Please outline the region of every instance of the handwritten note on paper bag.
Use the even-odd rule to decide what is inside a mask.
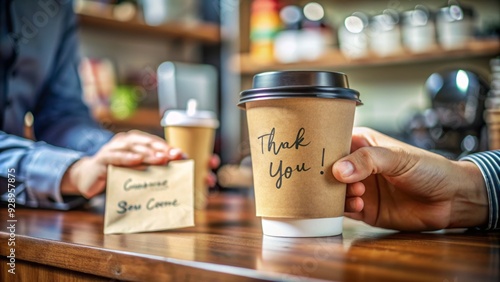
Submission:
[[[194,226],[194,219],[193,190],[194,160],[171,161],[167,166],[149,166],[145,171],[113,166],[108,167],[104,230],[104,234],[121,233],[128,233],[163,230],[185,227]]]

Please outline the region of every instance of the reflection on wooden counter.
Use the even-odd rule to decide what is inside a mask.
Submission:
[[[332,280],[433,281],[498,281],[500,277],[500,233],[487,233],[471,230],[465,231],[422,233],[402,233],[370,227],[358,222],[345,220],[343,236],[316,238],[286,238],[268,237],[261,234],[260,220],[254,216],[255,212],[253,200],[237,195],[219,194],[211,196],[207,211],[196,211],[196,226],[172,231],[117,235],[103,235],[103,210],[82,210],[66,212],[16,209],[15,249],[16,275],[7,272],[7,257],[11,250],[7,243],[11,235],[5,227],[0,230],[2,263],[1,281],[64,281],[56,279],[105,280],[111,279],[142,281],[251,281],[257,280],[286,281]],[[1,221],[8,225],[6,208],[1,212]]]

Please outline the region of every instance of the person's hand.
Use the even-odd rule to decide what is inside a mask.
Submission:
[[[479,169],[473,162],[463,161],[452,161],[438,155],[409,145],[367,128],[355,128],[353,132],[351,154],[335,162],[332,168],[333,174],[337,180],[348,184],[345,211],[346,216],[357,220],[361,220],[373,226],[406,231],[414,231],[433,230],[445,228],[482,226],[487,222],[488,207],[485,184]]]
[[[86,198],[90,198],[100,193],[105,189],[107,172],[107,165],[111,165],[133,167],[144,165],[159,165],[166,164],[168,161],[182,159],[182,153],[179,149],[169,147],[165,140],[157,136],[145,133],[140,131],[133,130],[126,133],[118,133],[93,156],[83,158],[73,164],[66,172],[63,177],[61,184],[61,194],[80,194]]]
[[[214,155],[210,158],[209,163],[209,169],[215,169],[219,167],[221,162],[219,157],[216,155]],[[217,178],[215,174],[211,171],[210,172],[208,175],[206,180],[208,185],[211,187],[215,186],[217,182]]]

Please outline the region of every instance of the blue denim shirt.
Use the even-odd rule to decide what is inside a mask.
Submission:
[[[81,202],[81,198],[70,197],[63,199],[59,191],[60,182],[64,173],[70,165],[83,156],[93,154],[112,137],[112,133],[102,129],[91,117],[82,99],[82,92],[78,72],[79,63],[77,33],[77,21],[72,8],[72,2],[67,0],[23,1],[7,1],[0,2],[0,167],[0,190],[3,201],[7,200],[6,192],[9,178],[16,181],[16,203],[28,206],[67,209],[71,200]],[[32,112],[34,116],[34,131],[37,142],[21,138],[24,133],[24,117],[27,112]],[[9,175],[8,171],[16,171]]]

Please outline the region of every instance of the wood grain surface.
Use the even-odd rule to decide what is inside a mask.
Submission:
[[[196,211],[196,227],[168,231],[118,235],[103,235],[103,209],[89,209],[65,212],[45,210],[16,209],[16,275],[9,274],[6,256],[11,252],[7,242],[10,235],[6,228],[8,218],[6,208],[2,207],[0,219],[4,228],[0,231],[1,281],[91,281],[101,277],[109,279],[141,281],[311,281],[430,281],[449,282],[472,281],[500,281],[500,233],[469,230],[458,230],[427,233],[404,233],[375,228],[350,220],[345,220],[342,236],[318,238],[281,238],[262,236],[259,218],[255,217],[254,203],[251,197],[221,193],[210,197],[209,205],[206,211]]]

